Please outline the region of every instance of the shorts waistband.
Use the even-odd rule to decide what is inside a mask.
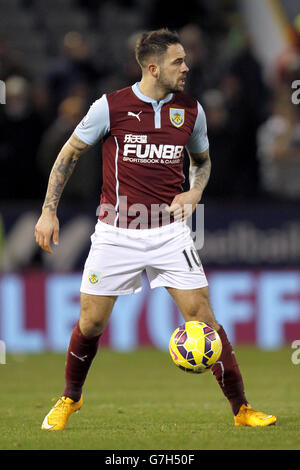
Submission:
[[[132,236],[136,235],[137,236],[150,236],[158,234],[177,232],[184,230],[187,226],[186,221],[175,221],[169,224],[158,227],[153,228],[141,229],[130,229],[121,227],[117,227],[98,220],[96,227],[103,228],[107,228],[107,230],[113,232],[126,234]]]

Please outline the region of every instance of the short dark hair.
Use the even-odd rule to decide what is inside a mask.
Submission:
[[[180,43],[180,40],[178,34],[166,28],[156,30],[142,33],[138,39],[136,44],[135,53],[137,61],[141,67],[145,67],[147,59],[152,56],[160,56],[164,54],[167,50],[168,46]]]

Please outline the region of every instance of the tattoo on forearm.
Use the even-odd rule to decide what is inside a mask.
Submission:
[[[80,155],[86,152],[91,147],[82,141],[73,133],[59,154],[50,174],[46,197],[43,205],[43,209],[47,209],[55,212],[63,190],[68,180],[72,173]]]
[[[198,190],[202,193],[208,182],[210,176],[211,168],[211,163],[210,158],[208,153],[205,157],[200,160],[192,160],[190,167],[190,187],[196,188]]]
[[[59,156],[54,165],[50,174],[46,197],[43,205],[43,209],[47,209],[51,211],[56,211],[62,192],[69,178],[73,171],[79,157],[63,156]]]
[[[87,146],[86,145],[81,143],[81,145],[74,142],[74,138],[73,141],[69,140],[68,142],[71,147],[80,152],[84,151],[85,150]]]

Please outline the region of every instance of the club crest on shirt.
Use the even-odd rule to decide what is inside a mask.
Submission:
[[[172,124],[176,127],[180,127],[184,124],[185,114],[185,110],[183,109],[174,108],[170,108],[169,111],[170,120]]]
[[[88,278],[89,282],[91,285],[95,285],[99,284],[99,283],[101,279],[101,275],[102,273],[97,271],[91,270],[89,272]]]

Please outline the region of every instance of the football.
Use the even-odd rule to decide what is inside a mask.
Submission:
[[[178,327],[171,336],[169,344],[169,352],[174,363],[181,369],[187,372],[202,373],[211,368],[218,360],[222,351],[222,345],[221,340],[217,332],[204,322],[196,321],[189,321]]]

